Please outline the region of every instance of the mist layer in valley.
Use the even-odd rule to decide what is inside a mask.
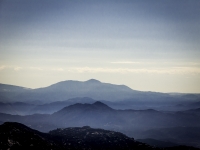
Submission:
[[[185,145],[197,147],[200,147],[200,94],[177,94],[150,92],[145,92],[133,90],[124,85],[115,85],[107,83],[103,83],[97,80],[92,79],[84,82],[76,81],[63,81],[44,88],[32,89],[10,85],[0,84],[0,123],[9,122],[17,122],[25,124],[27,126],[42,132],[48,132],[57,128],[78,127],[89,126],[93,128],[98,128],[120,132],[128,136],[150,144],[167,147],[167,145]]]

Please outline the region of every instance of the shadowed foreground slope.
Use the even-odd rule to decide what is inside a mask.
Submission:
[[[19,123],[13,123],[7,122],[0,126],[0,145],[1,149],[6,149],[10,148],[13,149],[29,147],[31,148],[48,149],[95,149],[99,150],[108,149],[120,149],[118,150],[127,149],[152,149],[154,148],[144,144],[136,141],[132,138],[130,138],[121,133],[100,129],[93,129],[87,126],[80,128],[80,127],[60,129],[53,130],[48,133],[43,133],[36,130],[31,129],[24,125]]]
[[[151,150],[156,149],[160,149],[155,147],[150,146],[143,143],[137,142],[132,138],[130,138],[121,133],[117,132],[100,129],[95,129],[88,127],[90,126],[79,127],[60,129],[53,130],[48,133],[43,133],[32,129],[20,123],[15,123],[7,122],[0,126],[0,149],[4,150],[5,149],[20,149],[30,147],[27,149],[36,149],[34,148],[43,149],[60,149],[58,150],[69,149],[74,150],[83,149],[87,150],[92,149],[100,150],[113,149],[117,150],[146,149]],[[168,148],[173,149],[182,148],[188,150],[192,150],[197,148],[187,147],[180,147]]]

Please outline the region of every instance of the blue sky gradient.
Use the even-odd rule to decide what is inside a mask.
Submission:
[[[145,0],[141,1],[131,0],[111,0],[107,1],[103,0],[99,1],[95,0],[35,0],[2,0],[0,3],[0,82],[34,88],[48,85],[63,80],[78,80],[83,81],[91,78],[95,78],[102,81],[117,84],[125,84],[134,89],[148,91],[198,93],[200,92],[200,11],[200,1],[196,0],[191,1],[187,0]]]

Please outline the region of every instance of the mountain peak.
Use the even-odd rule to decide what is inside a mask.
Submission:
[[[93,105],[103,106],[107,106],[107,105],[99,101],[95,101],[97,102],[93,103]]]
[[[105,104],[99,101],[96,101],[96,102],[92,104],[94,106],[98,108],[109,109],[113,109],[111,108]]]
[[[101,83],[101,82],[95,79],[91,79],[84,82],[91,83]]]

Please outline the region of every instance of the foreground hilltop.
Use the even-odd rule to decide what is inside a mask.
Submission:
[[[100,129],[94,129],[87,126],[83,127],[79,127],[60,129],[53,130],[48,133],[42,133],[36,130],[34,130],[20,123],[15,123],[7,122],[0,126],[0,145],[1,149],[16,148],[30,147],[34,148],[47,149],[67,149],[74,150],[83,149],[87,150],[92,149],[100,150],[111,149],[119,150],[126,149],[148,149],[150,150],[154,148],[145,144],[136,141],[132,138],[130,138],[121,133]]]
[[[76,150],[83,149],[87,150],[91,149],[100,150],[106,150],[110,149],[121,150],[129,150],[133,149],[135,150],[139,149],[150,150],[161,150],[160,148],[153,147],[143,143],[135,141],[133,138],[130,138],[123,134],[118,132],[111,131],[100,129],[93,129],[88,126],[59,129],[53,130],[48,133],[43,133],[32,129],[22,124],[14,122],[7,122],[0,126],[0,149],[4,150],[5,149],[20,149],[29,147],[33,149],[37,148],[41,149],[70,150]],[[164,148],[163,150],[178,149],[180,148],[186,150],[194,150],[198,148],[182,146],[175,147],[169,148]]]

